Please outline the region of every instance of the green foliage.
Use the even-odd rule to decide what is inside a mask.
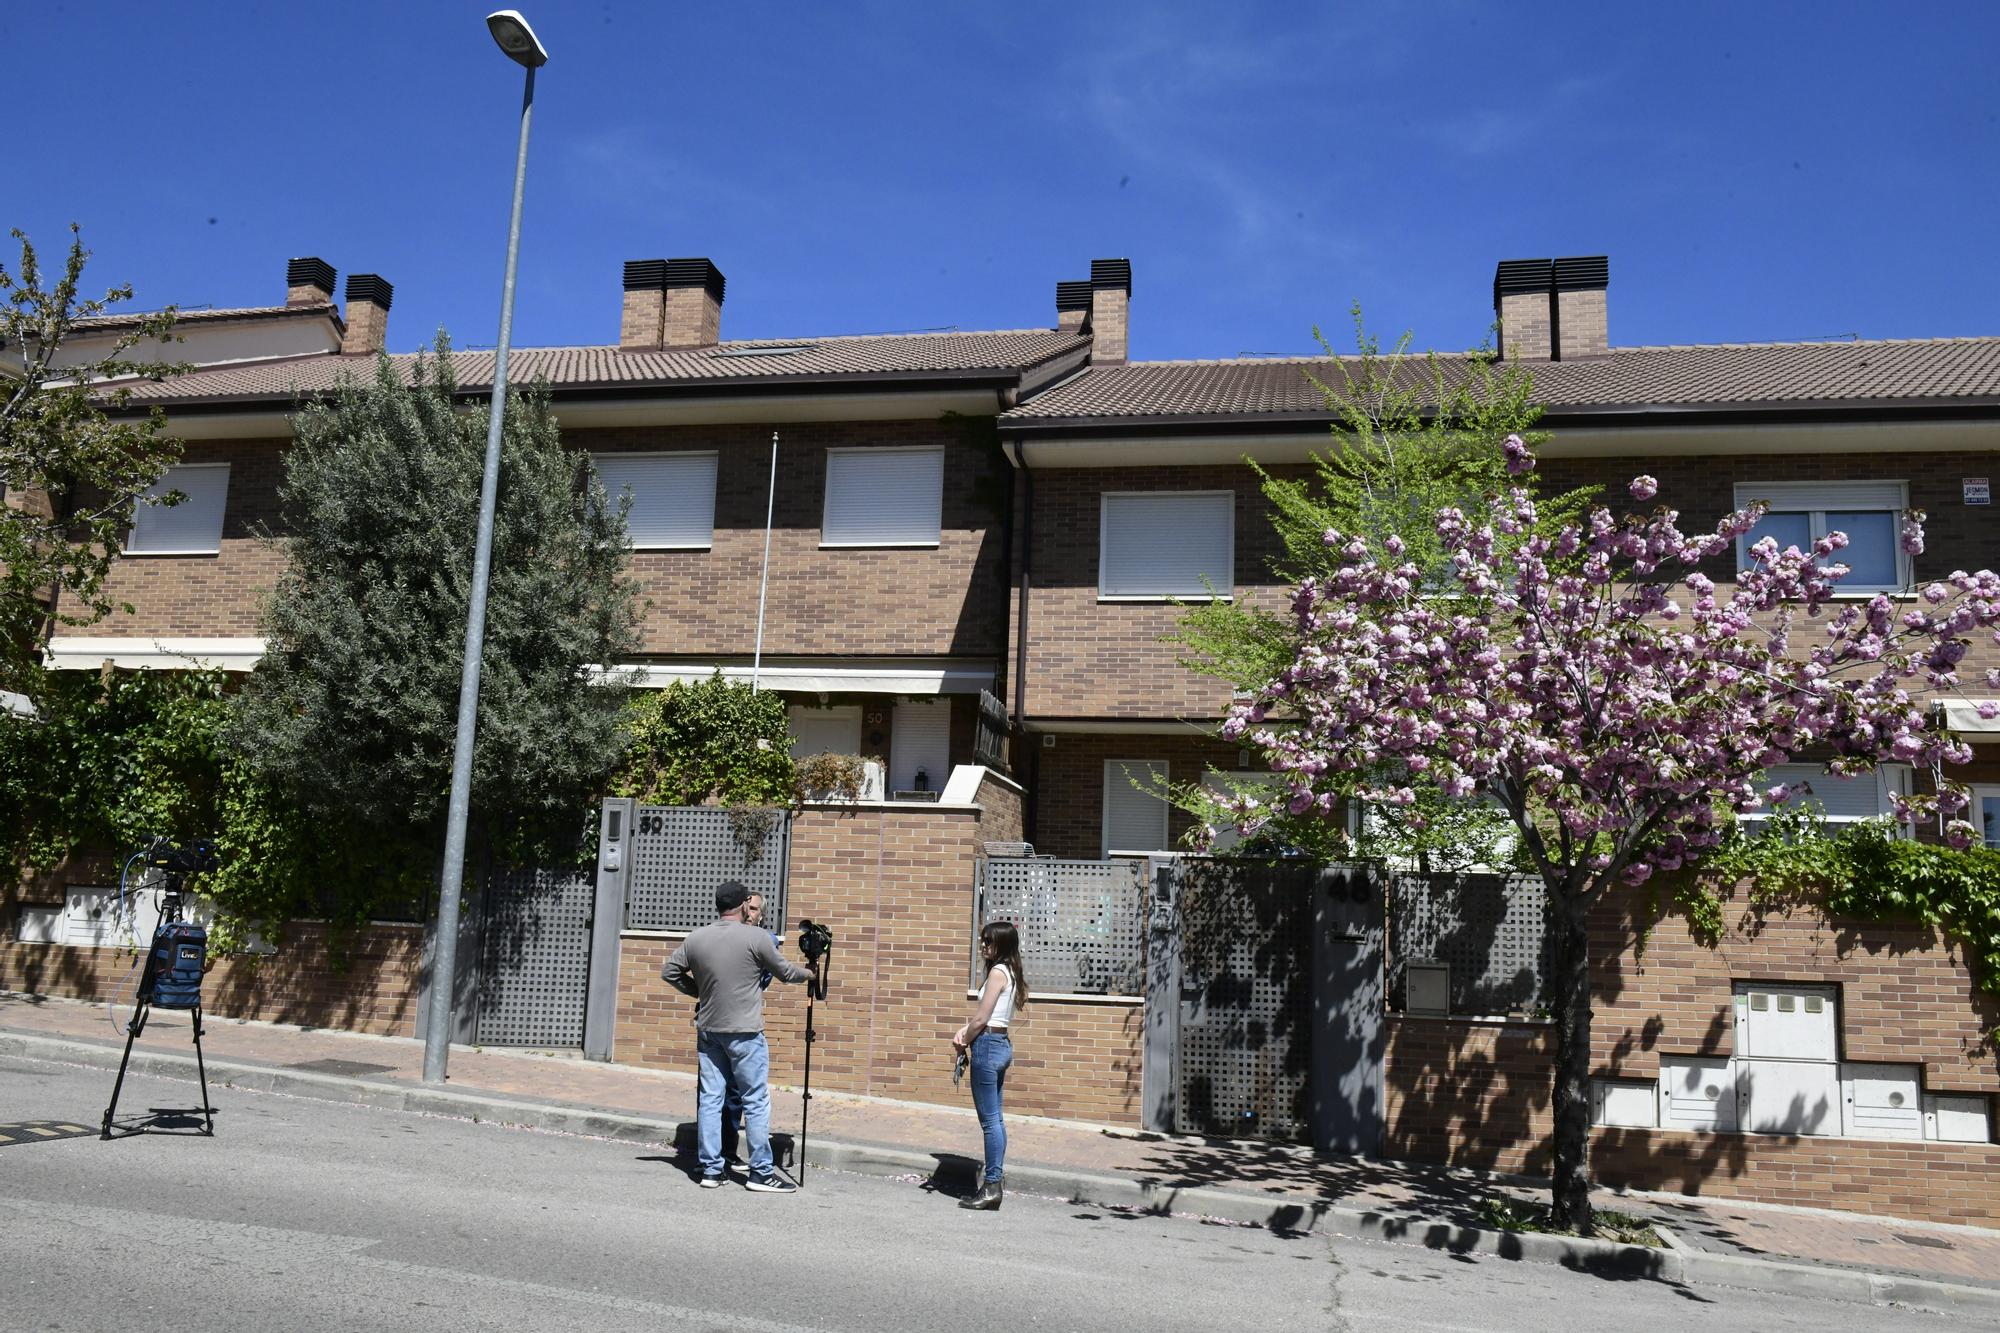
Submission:
[[[22,250],[16,271],[0,266],[0,489],[9,500],[0,506],[0,687],[29,693],[39,655],[54,625],[84,626],[114,610],[104,582],[122,547],[135,502],[179,456],[179,442],[164,434],[164,416],[156,409],[144,418],[107,414],[129,404],[131,377],[162,378],[186,367],[126,356],[135,346],[172,339],[173,308],[138,318],[86,360],[64,350],[82,331],[76,325],[133,298],[130,286],[112,288],[99,300],[80,296],[82,274],[89,256],[76,226],[62,272],[46,289],[37,252],[22,231],[12,231]]]
[[[314,816],[371,830],[387,844],[439,840],[448,797],[488,413],[456,403],[448,343],[441,334],[434,355],[418,357],[407,384],[387,357],[379,358],[373,383],[349,386],[299,412],[280,493],[284,535],[273,539],[288,561],[263,616],[268,651],[239,698],[235,744],[254,766],[258,783]],[[589,668],[628,656],[636,641],[635,593],[623,570],[626,548],[622,511],[610,502],[583,455],[564,452],[545,394],[509,395],[493,538],[472,788],[474,839],[515,859],[577,838],[590,800],[620,760],[624,689],[594,681]]]
[[[218,906],[221,949],[247,925],[272,938],[294,917],[329,917],[339,924],[358,924],[383,911],[407,911],[428,878],[414,871],[436,852],[384,841],[342,820],[317,817],[279,798],[230,748],[232,714],[227,677],[218,671],[53,672],[35,682],[39,711],[34,721],[0,716],[0,807],[16,813],[0,829],[0,855],[11,868],[54,866],[78,853],[107,852],[123,857],[159,834],[179,843],[201,835],[217,840],[220,868],[192,884]]]
[[[1488,1196],[1476,1205],[1475,1214],[1482,1224],[1495,1230],[1561,1235],[1579,1235],[1577,1230],[1554,1225],[1548,1205],[1504,1196]],[[1588,1235],[1622,1244],[1662,1248],[1666,1243],[1650,1222],[1640,1217],[1612,1210],[1594,1209]]]
[[[638,693],[628,707],[626,726],[630,739],[626,762],[612,780],[611,792],[649,804],[698,805],[713,801],[732,806],[790,805],[795,799],[798,778],[790,750],[792,740],[784,698],[770,691],[753,692],[748,685],[725,681],[719,671],[704,682],[672,682],[659,691]]]
[[[1889,821],[1868,821],[1836,832],[1810,805],[1800,802],[1779,806],[1763,830],[1735,835],[1707,861],[1689,889],[1714,899],[1716,888],[1748,881],[1752,904],[1809,903],[1836,917],[1863,921],[1914,920],[1964,942],[1980,989],[2000,995],[2000,851],[1980,846],[1964,850],[1897,837]],[[1721,934],[1719,907],[1712,928],[1711,941]]]
[[[1517,480],[1507,475],[1501,444],[1512,433],[1535,445],[1547,437],[1533,429],[1541,414],[1527,370],[1485,357],[1412,356],[1407,332],[1385,353],[1354,307],[1357,355],[1341,358],[1316,328],[1315,335],[1334,367],[1326,379],[1312,379],[1337,417],[1329,447],[1313,454],[1305,477],[1278,477],[1246,459],[1258,476],[1283,550],[1272,572],[1288,586],[1331,573],[1339,563],[1322,538],[1331,527],[1386,556],[1391,535],[1406,543],[1402,557],[1444,584],[1449,557],[1437,538],[1434,513],[1445,506],[1473,509]],[[1414,786],[1419,801],[1406,809],[1373,811],[1356,840],[1321,814],[1281,815],[1240,852],[1263,855],[1284,847],[1323,859],[1349,855],[1393,857],[1443,871],[1509,863],[1514,845],[1506,816],[1483,802],[1447,799],[1432,786],[1397,773],[1393,784]],[[1243,602],[1217,600],[1186,605],[1171,641],[1180,645],[1180,665],[1245,691],[1258,690],[1298,658],[1297,631],[1289,615]],[[1195,817],[1198,828],[1230,822],[1218,795],[1197,782],[1173,786],[1168,798]],[[1595,491],[1579,490],[1542,502],[1542,528],[1552,529],[1583,514]]]

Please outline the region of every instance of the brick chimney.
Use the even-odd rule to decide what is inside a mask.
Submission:
[[[1607,312],[1608,256],[1558,258],[1553,261],[1553,287],[1555,295],[1555,360],[1574,360],[1608,355],[1610,349]]]
[[[286,306],[298,306],[328,304],[332,302],[335,290],[336,275],[333,267],[318,257],[300,257],[288,260]]]
[[[1123,365],[1127,362],[1129,301],[1131,288],[1131,267],[1128,259],[1094,259],[1091,265],[1091,308],[1089,322],[1093,337],[1092,365]]]
[[[1502,359],[1511,361],[1550,360],[1553,352],[1553,261],[1544,258],[1500,261],[1494,279],[1494,300]]]
[[[707,257],[626,261],[624,268],[624,291],[620,335],[620,349],[634,351],[712,347],[719,343],[721,311],[726,283],[724,276]]]
[[[1057,329],[1065,331],[1080,331],[1088,327],[1093,301],[1091,283],[1087,280],[1077,281],[1059,281],[1056,286]]]
[[[386,341],[386,323],[393,296],[392,284],[376,274],[350,274],[346,286],[347,299],[344,334],[341,349],[343,355],[371,355],[384,349]]]

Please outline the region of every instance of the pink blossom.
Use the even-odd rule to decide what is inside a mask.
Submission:
[[[1628,490],[1634,499],[1641,502],[1651,501],[1658,493],[1658,481],[1650,475],[1642,475],[1635,478],[1629,483]]]
[[[1519,434],[1509,434],[1503,443],[1506,470],[1511,475],[1521,475],[1532,470],[1535,465],[1535,460],[1526,443]]]

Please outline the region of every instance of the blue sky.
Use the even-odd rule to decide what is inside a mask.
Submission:
[[[1491,271],[1500,258],[1609,253],[1614,343],[2000,334],[2000,80],[2000,6],[1329,4],[574,4],[529,0],[526,11],[553,54],[537,88],[516,338],[521,345],[615,341],[623,259],[707,254],[729,278],[725,338],[1053,324],[1053,286],[1104,255],[1133,261],[1132,355],[1146,359],[1308,351],[1315,322],[1344,339],[1349,302],[1360,299],[1375,330],[1447,349],[1477,344],[1491,323]],[[133,281],[142,306],[267,304],[281,299],[284,260],[306,253],[395,283],[390,346],[405,351],[446,325],[462,345],[494,341],[520,77],[484,34],[484,3],[33,4],[9,18],[9,104],[17,112],[0,218],[55,250],[70,219],[84,224],[96,282]]]

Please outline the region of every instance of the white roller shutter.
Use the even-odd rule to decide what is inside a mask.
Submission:
[[[135,506],[134,521],[125,550],[137,554],[219,554],[229,475],[229,464],[180,465],[170,468],[161,479],[143,493],[149,497],[163,497],[177,490],[187,498],[174,506],[141,503]]]
[[[628,491],[632,497],[627,519],[629,540],[635,549],[711,549],[713,541],[717,455],[711,452],[660,454],[595,454],[592,459],[600,478],[614,505]]]
[[[1099,591],[1100,597],[1186,597],[1231,596],[1233,589],[1233,492],[1179,492],[1171,493],[1107,493],[1102,496],[1100,546]]]
[[[1105,762],[1103,810],[1103,853],[1165,851],[1168,841],[1168,805],[1150,792],[1169,777],[1168,762],[1130,759]],[[1146,791],[1133,786],[1135,779]]]
[[[822,546],[936,546],[940,542],[944,451],[940,448],[855,448],[829,450],[827,458],[826,491],[822,533]]]

